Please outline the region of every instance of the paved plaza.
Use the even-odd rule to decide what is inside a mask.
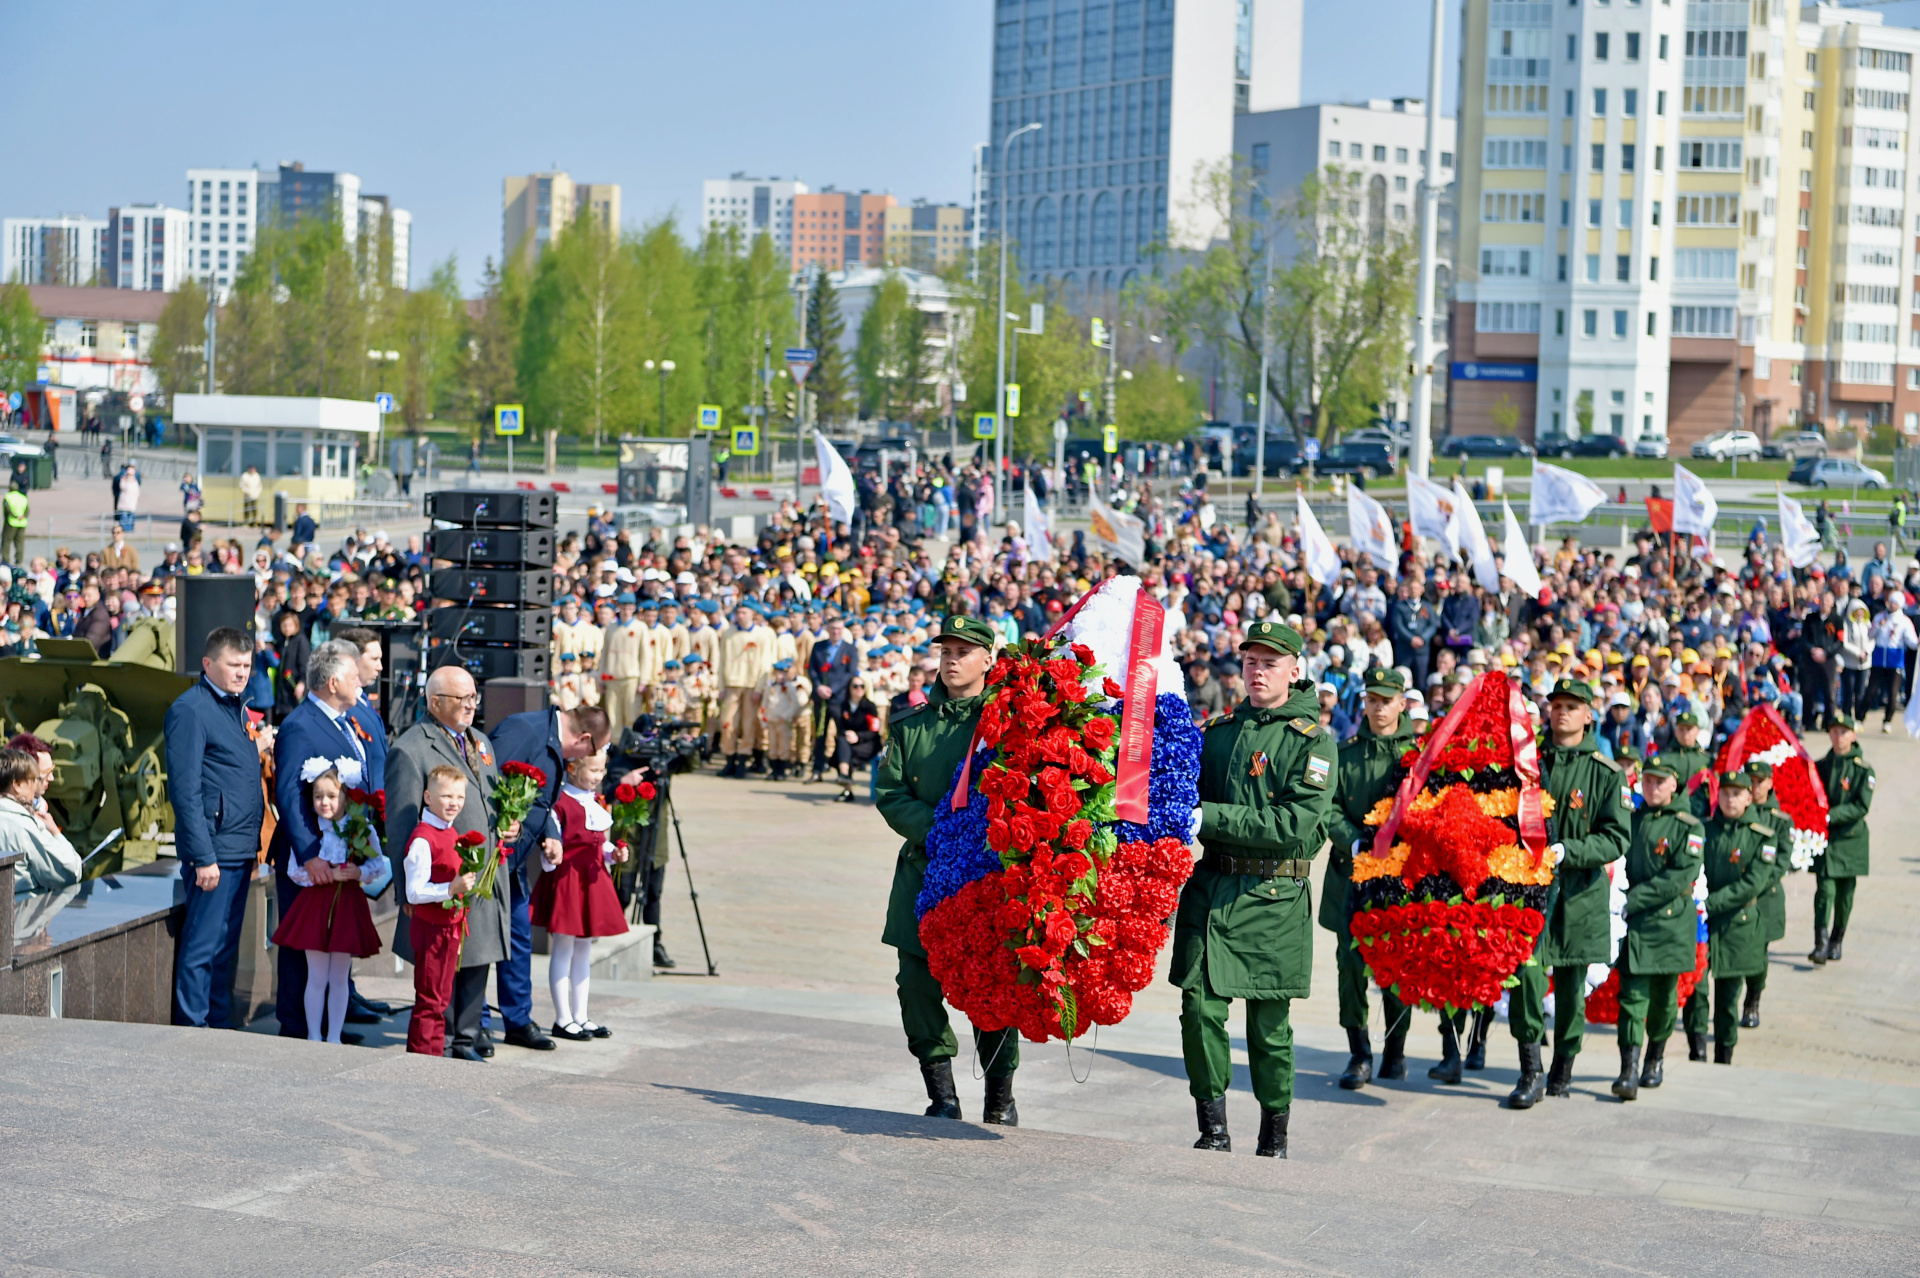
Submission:
[[[1514,1077],[1512,1040],[1496,1025],[1487,1072],[1454,1089],[1425,1080],[1438,1037],[1421,1017],[1409,1081],[1343,1094],[1333,1083],[1346,1055],[1331,992],[1331,949],[1321,932],[1315,998],[1295,1004],[1301,1075],[1288,1163],[1250,1157],[1257,1112],[1242,1069],[1229,1103],[1239,1154],[1192,1152],[1192,1108],[1179,1058],[1174,990],[1157,983],[1094,1050],[1028,1045],[1018,1080],[1019,1131],[930,1121],[892,1004],[892,953],[877,941],[895,843],[870,807],[831,804],[829,788],[680,778],[679,805],[719,978],[685,974],[704,969],[677,855],[664,929],[680,975],[595,982],[593,1014],[615,1037],[539,1055],[503,1046],[489,1066],[412,1058],[399,1049],[405,1021],[373,1028],[369,1051],[228,1033],[0,1018],[2,1181],[17,1205],[0,1231],[0,1274],[216,1274],[1147,1273],[1907,1274],[1920,1272],[1920,1011],[1908,990],[1920,960],[1920,808],[1910,786],[1920,746],[1874,733],[1862,739],[1886,787],[1873,816],[1875,875],[1865,882],[1843,962],[1816,972],[1806,962],[1811,881],[1789,878],[1789,941],[1776,947],[1761,1029],[1745,1032],[1734,1069],[1670,1060],[1667,1086],[1625,1106],[1606,1093],[1618,1061],[1605,1026],[1590,1031],[1572,1097],[1517,1114],[1499,1106]],[[361,967],[362,990],[404,1002],[411,989],[384,955]],[[962,1049],[962,1107],[977,1115],[981,1090]]]

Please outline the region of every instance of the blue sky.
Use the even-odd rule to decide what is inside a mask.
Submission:
[[[807,5],[761,0],[505,4],[482,0],[332,0],[324,5],[207,0],[95,0],[76,11],[74,0],[0,0],[0,50],[7,50],[5,128],[0,130],[1,216],[104,212],[110,205],[154,200],[182,205],[186,167],[303,161],[312,169],[347,169],[415,215],[414,277],[454,253],[469,287],[499,248],[501,178],[558,164],[579,180],[620,182],[627,222],[695,212],[701,178],[741,170],[951,202],[968,198],[970,151],[987,124],[991,1],[852,0]],[[1305,94],[1308,101],[1425,95],[1429,0],[1306,0]],[[1449,30],[1447,105],[1451,110],[1458,32]],[[1912,22],[1919,4],[1889,7],[1888,21]],[[1447,0],[1448,24],[1458,23],[1458,0]]]

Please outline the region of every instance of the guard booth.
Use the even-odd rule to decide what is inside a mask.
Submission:
[[[616,505],[623,510],[630,508],[641,522],[653,524],[691,523],[697,525],[711,523],[711,441],[703,436],[688,440],[620,438]]]
[[[354,501],[359,459],[372,444],[381,422],[375,403],[332,398],[180,394],[174,397],[174,419],[197,433],[197,463],[207,520],[238,524],[244,511],[239,479],[250,466],[261,475],[261,518],[274,510],[276,494],[284,494],[287,503],[307,502],[317,517],[320,503]]]
[[[24,391],[21,408],[23,429],[63,431],[78,431],[81,422],[76,388],[42,383],[28,388]]]

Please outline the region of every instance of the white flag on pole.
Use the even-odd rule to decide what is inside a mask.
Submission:
[[[1398,540],[1395,523],[1385,507],[1356,485],[1350,483],[1347,487],[1347,503],[1350,541],[1355,550],[1365,554],[1385,573],[1394,573],[1398,566]]]
[[[1089,496],[1088,511],[1090,524],[1089,539],[1096,547],[1118,556],[1124,562],[1137,568],[1144,566],[1145,556],[1144,522],[1136,517],[1107,507],[1095,492]]]
[[[856,492],[854,480],[847,464],[823,432],[816,431],[816,448],[822,495],[828,502],[831,520],[838,523],[851,523],[856,507]]]
[[[1781,542],[1795,568],[1808,568],[1818,557],[1821,550],[1821,541],[1818,533],[1799,502],[1782,492],[1778,494],[1779,515],[1781,524]]]
[[[1342,565],[1335,547],[1312,511],[1302,490],[1297,490],[1297,511],[1301,534],[1301,558],[1312,580],[1321,585],[1338,579]]]
[[[1029,485],[1025,490],[1023,534],[1027,543],[1028,558],[1043,562],[1051,557],[1051,540],[1050,515],[1044,504]]]
[[[1674,483],[1675,489],[1672,524],[1673,532],[1677,534],[1693,534],[1706,537],[1711,535],[1718,512],[1717,501],[1700,478],[1676,462],[1674,469]]]
[[[1578,523],[1583,521],[1594,508],[1608,500],[1605,491],[1591,479],[1576,472],[1542,462],[1535,462],[1531,479],[1529,523],[1538,526],[1560,523]]]
[[[1452,492],[1458,517],[1462,544],[1473,567],[1476,579],[1482,588],[1490,592],[1499,592],[1499,571],[1488,536],[1470,495],[1456,475],[1453,481]]]
[[[1502,505],[1504,520],[1503,571],[1516,587],[1529,597],[1537,600],[1543,587],[1526,534],[1507,502],[1503,498]]]
[[[1410,518],[1415,535],[1434,538],[1446,546],[1450,557],[1460,557],[1462,535],[1455,500],[1449,489],[1410,472],[1407,477]]]

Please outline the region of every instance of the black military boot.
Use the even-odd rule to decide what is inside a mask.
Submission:
[[[1741,1028],[1751,1029],[1760,1027],[1759,1007],[1762,991],[1749,984],[1745,992],[1742,1011],[1738,1023]]]
[[[1231,1145],[1227,1122],[1225,1097],[1209,1100],[1196,1100],[1196,1111],[1200,1136],[1192,1148],[1220,1152],[1231,1152]]]
[[[1363,1028],[1348,1028],[1347,1033],[1350,1050],[1350,1060],[1337,1082],[1342,1090],[1357,1090],[1365,1086],[1373,1078],[1373,1057],[1367,1030]]]
[[[1386,1037],[1378,1069],[1374,1072],[1374,1079],[1384,1081],[1400,1081],[1406,1078],[1404,1051],[1406,1034],[1402,1031],[1389,1032]]]
[[[921,1063],[921,1070],[930,1102],[929,1106],[924,1112],[926,1116],[959,1120],[962,1116],[949,1058],[936,1061]]]
[[[1648,1042],[1639,1081],[1640,1088],[1656,1089],[1663,1084],[1663,1062],[1666,1039]]]
[[[1707,1035],[1687,1030],[1686,1034],[1688,1045],[1688,1061],[1703,1062],[1708,1061],[1707,1044]]]
[[[1462,1060],[1459,1043],[1458,1030],[1451,1017],[1444,1013],[1439,1026],[1442,1044],[1442,1057],[1439,1063],[1429,1068],[1428,1077],[1445,1085],[1456,1085],[1462,1082]]]
[[[787,764],[784,760],[772,760],[771,765],[771,780],[778,782],[785,781]]]
[[[765,775],[768,771],[765,749],[757,749],[752,752],[752,761],[746,772],[753,775]]]
[[[1842,943],[1845,931],[1845,925],[1834,926],[1827,948],[1827,960],[1835,962],[1840,961],[1842,957]]]
[[[729,754],[725,765],[719,775],[723,778],[732,779],[745,776],[744,770],[743,755]]]
[[[1556,1047],[1546,1085],[1546,1096],[1565,1097],[1570,1095],[1571,1077],[1574,1060],[1573,1053],[1564,1053]]]
[[[1810,962],[1816,965],[1823,965],[1829,960],[1829,938],[1827,928],[1816,925],[1813,949],[1807,956]]]
[[[1541,1067],[1541,1045],[1523,1043],[1518,1045],[1521,1074],[1507,1100],[1508,1107],[1512,1109],[1529,1109],[1539,1101],[1544,1093],[1544,1077]]]
[[[1621,1074],[1611,1085],[1611,1092],[1623,1102],[1636,1100],[1639,1085],[1641,1048],[1637,1046],[1620,1045]]]
[[[1480,1008],[1472,1013],[1471,1033],[1464,1059],[1464,1069],[1478,1071],[1485,1068],[1487,1041],[1495,1010],[1491,1008]]]
[[[1731,1065],[1733,1061],[1733,1055],[1734,1045],[1715,1042],[1713,1052],[1713,1063],[1718,1064]]]
[[[1013,1127],[1019,1126],[1017,1110],[1013,1093],[1013,1075],[1000,1077],[988,1076],[985,1080],[985,1096],[982,1122]]]
[[[1287,1145],[1290,1110],[1273,1111],[1263,1108],[1256,1151],[1256,1156],[1286,1159],[1288,1155]]]

